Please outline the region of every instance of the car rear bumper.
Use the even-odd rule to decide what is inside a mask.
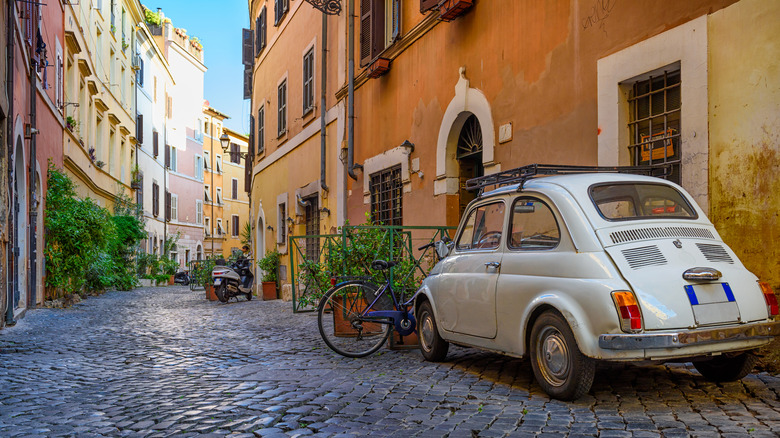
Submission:
[[[675,332],[632,334],[603,334],[599,336],[599,347],[608,350],[666,349],[671,348],[678,348],[709,344],[747,340],[770,340],[775,336],[780,335],[780,321],[746,324],[734,327],[714,328],[695,330],[688,330]]]

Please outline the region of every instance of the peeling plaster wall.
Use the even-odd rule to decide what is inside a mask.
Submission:
[[[730,245],[746,266],[761,279],[770,282],[776,291],[780,289],[780,220],[780,85],[780,2],[773,0],[743,0],[738,3],[711,15],[707,26],[710,37],[709,102],[711,211],[710,217],[726,243]]]

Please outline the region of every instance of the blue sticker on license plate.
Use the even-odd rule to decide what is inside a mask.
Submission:
[[[691,305],[708,304],[722,302],[735,302],[735,298],[729,284],[727,283],[710,283],[712,284],[688,285],[684,286],[687,295]]]

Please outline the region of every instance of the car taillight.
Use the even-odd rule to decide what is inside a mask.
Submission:
[[[612,295],[619,317],[622,331],[627,332],[634,332],[642,330],[642,320],[640,311],[635,295],[630,291],[613,291]]]
[[[758,282],[764,296],[767,307],[768,312],[770,317],[776,316],[780,313],[780,309],[778,305],[778,301],[773,289],[767,282]]]

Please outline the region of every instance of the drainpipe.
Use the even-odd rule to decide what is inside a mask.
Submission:
[[[349,0],[348,23],[348,106],[348,168],[347,166],[348,175],[354,180],[358,180],[354,172],[354,167],[359,167],[354,164],[354,75],[355,71],[354,64],[354,38],[355,34],[354,27],[354,4],[355,0]]]
[[[16,257],[14,253],[16,246],[16,238],[14,218],[13,185],[13,163],[10,159],[13,155],[13,146],[14,142],[13,135],[14,111],[14,59],[15,19],[14,1],[8,1],[7,28],[7,92],[9,96],[9,114],[7,120],[7,136],[8,148],[7,152],[8,172],[7,177],[9,188],[8,225],[9,236],[13,236],[12,245],[6,245],[7,275],[5,287],[7,302],[5,323],[10,326],[15,325],[13,310],[13,297],[16,283],[15,278],[16,273],[15,264]]]
[[[321,64],[321,101],[320,105],[321,123],[321,167],[320,186],[326,193],[329,189],[326,183],[326,108],[327,52],[327,15],[323,11],[322,16],[322,41]]]
[[[37,154],[36,148],[37,128],[37,70],[38,62],[33,59],[30,66],[30,156],[28,177],[29,179],[29,198],[28,206],[30,222],[29,231],[29,246],[30,280],[28,290],[28,301],[33,308],[36,303],[37,277],[37,205],[40,201],[36,200],[35,185],[35,166]],[[36,32],[35,40],[37,45],[39,32]]]

